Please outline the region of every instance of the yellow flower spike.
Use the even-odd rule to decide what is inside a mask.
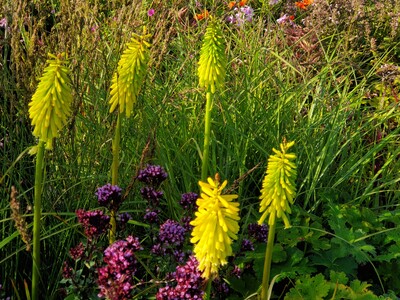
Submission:
[[[147,40],[151,37],[151,34],[147,34],[145,27],[142,36],[136,35],[131,39],[131,42],[127,43],[126,48],[122,55],[118,65],[117,71],[114,73],[111,84],[110,114],[112,112],[119,106],[119,112],[121,113],[125,112],[126,116],[130,117],[132,110],[144,81],[147,70],[148,62],[150,58],[150,51],[149,49],[151,45]]]
[[[70,85],[70,80],[68,76],[70,70],[65,66],[67,59],[65,52],[57,56],[50,54],[47,62],[48,66],[44,69],[44,73],[40,79],[38,86],[29,104],[29,116],[31,120],[31,124],[34,126],[33,135],[46,143],[46,149],[52,149],[52,139],[59,136],[59,130],[66,124],[67,120],[71,113],[71,109],[72,95]]]
[[[227,180],[220,184],[218,175],[215,180],[208,178],[206,182],[199,182],[202,191],[201,196],[197,201],[198,211],[195,213],[196,217],[191,223],[194,227],[191,240],[194,245],[194,253],[199,263],[199,268],[202,272],[202,276],[208,280],[212,275],[216,275],[220,266],[227,263],[226,258],[232,254],[232,240],[237,238],[237,234],[239,230],[238,220],[240,220],[239,213],[239,203],[231,201],[239,197],[236,195],[221,195],[222,191],[227,184]]]
[[[198,69],[199,83],[200,87],[204,87],[208,90],[210,90],[214,95],[216,87],[223,87],[226,71],[227,59],[225,53],[225,44],[220,26],[218,22],[214,18],[210,17],[210,22],[207,28],[200,53],[199,65]]]
[[[294,198],[296,191],[295,182],[297,174],[296,166],[294,162],[296,155],[293,153],[287,153],[288,149],[294,145],[293,141],[288,143],[284,142],[280,144],[280,151],[273,148],[274,155],[271,155],[269,159],[266,174],[263,181],[260,199],[261,199],[260,207],[259,211],[263,213],[258,223],[261,225],[269,214],[268,224],[271,226],[276,222],[276,217],[282,218],[286,229],[291,226],[286,214],[291,214],[290,204],[293,204]]]

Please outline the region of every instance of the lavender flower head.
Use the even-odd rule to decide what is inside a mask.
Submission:
[[[148,200],[149,204],[152,206],[158,206],[159,202],[159,199],[161,199],[163,195],[163,192],[161,191],[156,191],[153,187],[145,186],[140,191],[141,194],[144,199]]]
[[[241,247],[241,251],[243,252],[250,251],[254,251],[254,247],[252,242],[250,240],[246,239],[245,238],[242,242]]]
[[[171,220],[167,220],[165,223],[160,226],[159,237],[159,239],[164,246],[172,246],[179,247],[183,246],[186,231],[184,227],[179,224],[178,222]]]
[[[236,17],[239,17],[243,18],[245,21],[250,22],[252,21],[254,14],[254,9],[249,6],[246,5],[240,8],[240,12],[239,16],[237,13]]]
[[[192,217],[188,216],[185,216],[181,218],[180,222],[187,232],[190,232],[193,228],[193,226],[189,223],[192,221]]]
[[[292,20],[290,15],[286,14],[284,14],[284,15],[276,20],[277,23],[280,24],[287,24],[292,25],[295,23]]]
[[[146,165],[148,166],[144,169],[139,171],[139,173],[137,177],[138,180],[147,184],[157,187],[166,179],[168,175],[162,167],[158,165]]]
[[[98,198],[98,202],[101,206],[117,210],[121,203],[122,198],[121,197],[122,189],[116,185],[112,185],[108,183],[108,184],[105,185],[97,189],[96,193],[95,193]]]
[[[190,256],[186,264],[185,265],[176,267],[176,271],[172,274],[176,282],[176,286],[168,285],[166,287],[160,288],[156,296],[156,300],[187,299],[196,299],[200,300],[203,299],[204,291],[202,290],[202,286],[204,282],[203,278],[201,277],[201,273],[198,269],[198,262],[194,256]]]
[[[235,14],[227,17],[227,22],[231,24],[235,24],[239,27],[241,27],[247,22],[252,22],[254,15],[254,9],[249,6],[245,5],[245,6],[239,8],[235,8],[234,10]]]
[[[268,226],[265,224],[260,225],[256,223],[254,223],[248,225],[248,235],[253,238],[258,242],[267,242],[268,234]]]
[[[104,214],[104,212],[100,210],[88,211],[83,210],[85,209],[80,209],[76,211],[79,223],[84,227],[84,232],[88,239],[91,240],[96,237],[106,232],[109,227],[110,216]]]
[[[142,249],[141,248],[139,241],[136,237],[129,236],[124,240],[120,240],[115,242],[104,251],[104,256],[103,260],[107,265],[98,269],[98,283],[100,290],[99,297],[105,297],[111,300],[131,299],[131,293],[134,287],[133,276],[136,271],[136,263],[135,252]]]
[[[144,220],[149,223],[152,224],[158,224],[159,220],[158,215],[160,212],[160,210],[156,209],[155,210],[147,209],[146,210],[146,214],[144,216]]]
[[[212,284],[214,291],[212,294],[212,299],[221,299],[221,296],[224,298],[222,299],[226,299],[230,291],[228,284],[220,278],[218,277],[217,277],[213,280]]]
[[[151,249],[151,253],[159,256],[162,256],[166,254],[166,249],[159,243],[154,245],[153,245]]]
[[[182,194],[180,202],[180,205],[186,210],[190,209],[191,208],[197,208],[196,206],[196,202],[198,198],[198,194],[197,194],[193,192],[188,192],[190,193],[186,193]]]
[[[242,270],[239,266],[235,265],[233,270],[232,271],[232,275],[240,279],[243,273],[243,268]]]
[[[132,220],[132,216],[129,213],[126,212],[118,214],[117,219],[117,220],[121,226],[125,225],[129,220]]]

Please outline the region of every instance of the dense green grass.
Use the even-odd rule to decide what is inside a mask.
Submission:
[[[1,123],[0,214],[0,281],[7,295],[24,296],[23,285],[25,280],[29,286],[31,275],[31,253],[27,251],[12,221],[9,202],[11,185],[18,189],[21,208],[31,231],[35,157],[28,154],[29,147],[36,145],[28,114],[28,104],[45,64],[46,52],[68,52],[70,57],[74,99],[72,116],[61,137],[55,140],[54,151],[46,151],[45,186],[43,193],[42,252],[43,267],[41,271],[43,299],[58,299],[63,261],[68,257],[68,249],[76,245],[83,236],[75,218],[75,210],[79,208],[92,209],[98,206],[94,193],[98,187],[110,182],[111,150],[116,114],[109,114],[108,102],[111,78],[121,53],[132,32],[140,33],[143,21],[154,35],[149,73],[132,117],[122,121],[120,184],[128,193],[122,211],[130,212],[135,221],[142,222],[145,203],[140,196],[139,185],[134,179],[140,166],[150,163],[162,165],[169,175],[162,187],[165,194],[161,218],[179,220],[183,212],[178,203],[182,193],[199,190],[204,123],[205,93],[199,87],[196,72],[200,46],[207,21],[195,22],[192,15],[200,12],[193,2],[188,5],[180,1],[168,4],[145,1],[138,6],[115,1],[108,3],[93,1],[71,5],[48,1],[27,4],[22,1],[27,10],[17,11],[11,1],[5,1],[0,17],[7,17],[10,29],[0,28],[1,69],[0,74]],[[359,279],[370,282],[377,296],[390,292],[399,295],[397,250],[399,246],[400,155],[398,122],[400,115],[397,100],[400,83],[393,81],[392,95],[380,95],[387,104],[377,107],[368,95],[380,93],[374,85],[382,79],[378,73],[383,63],[397,65],[400,61],[397,43],[386,44],[373,53],[365,39],[358,49],[349,43],[352,32],[347,29],[329,35],[318,32],[315,40],[312,29],[294,43],[289,40],[290,33],[274,21],[285,12],[286,3],[270,8],[267,3],[248,1],[256,9],[254,20],[242,28],[226,25],[224,29],[229,63],[224,89],[216,94],[213,105],[210,177],[217,172],[231,184],[243,175],[235,191],[239,196],[242,229],[238,240],[245,238],[247,225],[258,220],[259,192],[268,157],[284,138],[295,142],[298,170],[296,206],[293,221],[295,226],[311,226],[344,239],[333,225],[341,217],[330,214],[336,206],[364,212],[345,223],[361,233],[353,238],[366,240],[376,251],[365,252],[369,260],[359,261],[359,269],[373,264],[382,279],[381,283],[373,276]],[[223,3],[208,4],[209,9],[222,18],[227,9]],[[147,233],[143,227],[129,224],[128,233],[145,238]],[[306,52],[301,41],[314,42],[314,50]],[[304,249],[303,265],[311,262],[309,249]],[[156,9],[156,18],[148,18],[146,12],[151,6]],[[346,274],[353,280],[360,275],[357,268]],[[327,270],[319,265],[309,273],[322,273]],[[288,272],[277,263],[273,273]],[[295,280],[292,273],[289,281],[284,281],[291,289]],[[286,290],[278,284],[275,297]],[[304,63],[312,54],[316,57],[314,63]],[[286,236],[276,241],[286,246]],[[317,14],[316,8],[302,14]],[[50,13],[53,4],[57,13]]]

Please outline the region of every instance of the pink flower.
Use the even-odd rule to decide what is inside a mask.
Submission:
[[[7,20],[4,16],[4,18],[0,19],[0,28],[6,28],[7,26]]]
[[[151,17],[154,15],[155,11],[152,7],[151,9],[148,10],[147,14],[150,18]]]

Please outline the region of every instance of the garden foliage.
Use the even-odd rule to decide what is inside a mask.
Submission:
[[[261,291],[269,230],[275,223],[268,297],[272,299],[397,299],[400,295],[400,160],[399,133],[400,65],[399,36],[400,9],[395,0],[316,0],[170,1],[5,1],[0,4],[0,245],[0,299],[24,299],[29,296],[32,277],[32,231],[34,220],[35,144],[45,141],[40,225],[41,263],[39,281],[41,299],[256,299]],[[111,167],[116,159],[118,183],[113,183]],[[214,248],[206,239],[210,236],[219,239]],[[267,167],[279,156],[284,164]],[[119,134],[118,148],[114,147],[115,131]],[[205,134],[209,150],[203,152]],[[204,120],[207,110],[210,123]],[[109,239],[110,227],[115,235]]]

